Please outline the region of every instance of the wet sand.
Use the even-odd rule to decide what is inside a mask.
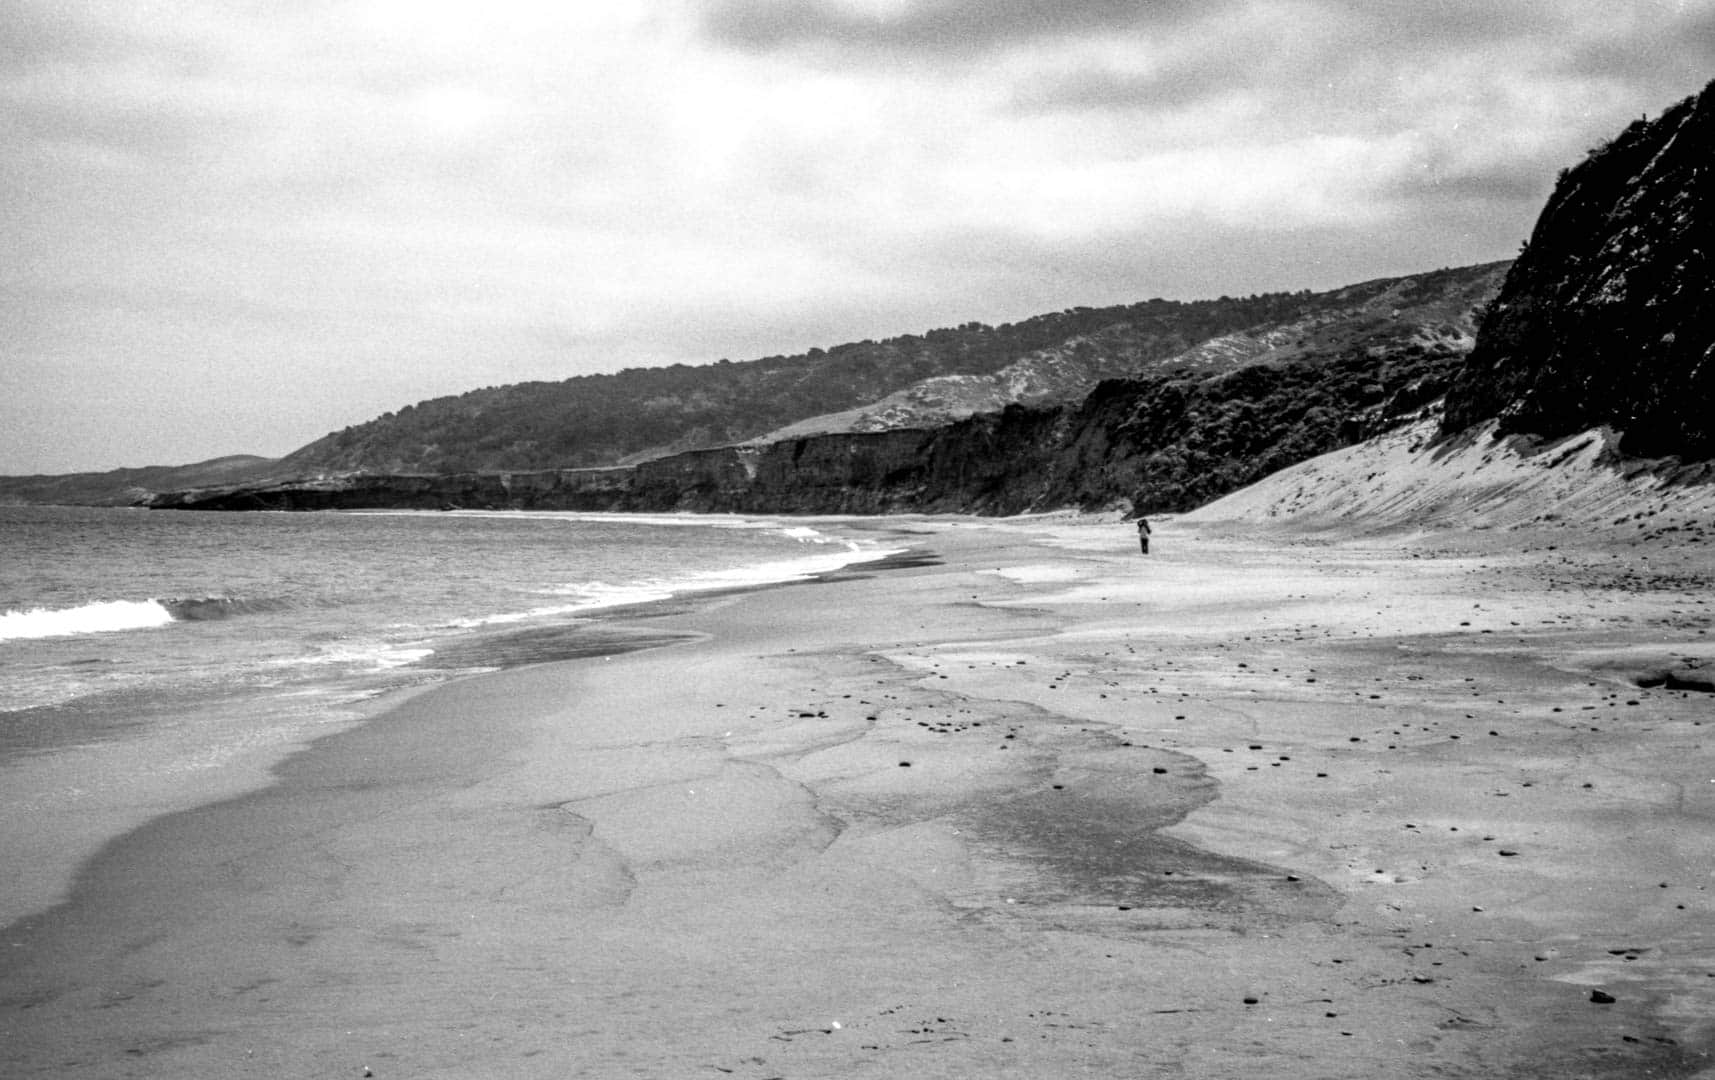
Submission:
[[[442,686],[291,758],[268,789],[150,822],[85,866],[68,904],[5,929],[0,962],[0,1072],[7,1076],[744,1077],[1187,1076],[1191,1077],[1688,1076],[1709,1065],[1715,1012],[1714,694],[1635,685],[1639,674],[1715,662],[1708,603],[1714,559],[1690,544],[1650,546],[1652,580],[1637,580],[1638,544],[1522,532],[1343,542],[1164,521],[1146,560],[1123,523],[1066,519],[995,523],[927,519],[903,524],[931,561],[672,606],[632,620],[637,629],[694,636],[658,649],[501,672]]]

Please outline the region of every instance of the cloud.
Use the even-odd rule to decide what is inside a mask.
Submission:
[[[829,49],[878,55],[972,57],[998,49],[1069,37],[1086,37],[1157,29],[1200,18],[1224,5],[1216,0],[918,0],[714,0],[702,13],[701,28],[713,41],[750,52]]]
[[[7,34],[0,38],[0,57],[7,59],[9,71],[29,67],[135,61],[145,56],[156,64],[170,64],[190,68],[200,63],[205,55],[196,35],[184,19],[154,19],[143,6],[103,2],[68,4],[45,0],[13,0],[6,6]]]
[[[1665,100],[1694,92],[1715,76],[1715,4],[1704,2],[1680,4],[1657,0],[1651,3],[1617,6],[1611,20],[1598,27],[1585,27],[1570,39],[1559,55],[1561,68],[1568,79],[1588,80],[1599,79],[1617,87],[1647,95],[1646,100]]]
[[[1547,197],[1558,169],[1580,158],[1592,132],[1610,132],[1636,116],[1627,109],[1644,100],[1660,106],[1699,87],[1695,81],[1666,86],[1659,73],[1701,57],[1709,5],[1647,4],[1649,17],[1597,4],[1362,3],[1322,0],[1314,3],[1254,3],[1238,18],[1186,22],[1159,38],[1075,43],[1036,53],[1030,66],[1015,69],[1003,107],[1022,124],[1101,132],[1110,158],[1122,160],[1141,178],[1133,188],[1144,202],[1212,221],[1251,221],[1258,230],[1318,226],[1329,216],[1348,215],[1353,227],[1372,227],[1435,209],[1458,221],[1528,220]],[[1614,52],[1619,60],[1591,63],[1591,48]],[[1110,163],[1099,167],[1115,177],[1125,170]],[[1114,209],[1115,222],[1137,221]]]
[[[12,0],[0,61],[0,239],[11,258],[0,271],[0,326],[10,343],[0,429],[0,470],[190,460],[242,449],[276,453],[413,400],[481,385],[658,363],[740,359],[978,319],[996,323],[1076,304],[1323,286],[1512,254],[1560,169],[1629,122],[1700,88],[1715,61],[1715,0],[1406,3],[1402,0],[653,0],[611,5],[522,0],[183,0],[163,7],[112,0]],[[148,417],[93,399],[96,385],[146,397]],[[85,433],[56,447],[55,430]]]

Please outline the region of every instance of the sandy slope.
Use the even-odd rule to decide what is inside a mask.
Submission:
[[[1516,529],[1529,526],[1597,533],[1612,540],[1627,540],[1672,529],[1706,539],[1715,507],[1715,484],[1675,485],[1640,467],[1626,468],[1601,463],[1611,437],[1600,429],[1545,443],[1523,438],[1495,439],[1492,423],[1450,440],[1438,438],[1433,418],[1289,468],[1188,515],[1188,523],[1230,522],[1250,527],[1273,524],[1301,531],[1336,531],[1348,535],[1409,531]]]
[[[1117,520],[890,521],[936,561],[715,600],[639,620],[704,636],[652,652],[501,673],[440,688],[294,759],[271,790],[153,822],[88,866],[70,905],[7,930],[0,959],[0,1073],[10,1076],[742,1077],[1614,1077],[1694,1075],[1715,1045],[1715,695],[1634,685],[1636,676],[1671,666],[1692,675],[1709,656],[1711,555],[1694,528],[1663,534],[1662,492],[1559,494],[1532,511],[1460,506],[1446,494],[1363,489],[1372,507],[1439,498],[1435,519],[1487,529],[1396,528],[1367,539],[1268,516],[1293,498],[1335,524],[1368,455],[1421,456],[1401,440],[1231,498],[1190,520],[1162,521],[1148,560]],[[1576,503],[1629,519],[1592,531],[1542,516]],[[1549,490],[1562,478],[1513,461],[1507,484]],[[1466,451],[1474,484],[1502,474],[1478,445]]]

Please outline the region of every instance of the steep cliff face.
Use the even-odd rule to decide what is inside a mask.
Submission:
[[[1715,301],[1710,284],[1715,238],[1715,93],[1714,84],[1651,121],[1639,120],[1562,177],[1483,322],[1474,351],[1448,396],[1443,431],[1448,434],[1499,416],[1501,432],[1558,436],[1606,424],[1624,434],[1619,449],[1624,454],[1705,459],[1715,456]]]
[[[1041,456],[1034,469],[1013,460],[1003,466],[1021,476],[972,494],[973,508],[1000,514],[1071,506],[1090,510],[1125,505],[1144,513],[1188,510],[1287,466],[1381,433],[1419,416],[1444,390],[1465,353],[1451,344],[1433,348],[1416,346],[1375,356],[1365,351],[1339,357],[1257,366],[1213,378],[1118,380],[1103,384],[1079,406],[1027,425],[1022,415],[1010,419],[1012,432]]]
[[[325,479],[280,481],[210,487],[152,494],[140,504],[155,509],[242,511],[261,510],[343,510],[380,508],[430,510],[462,508],[483,509],[553,508],[571,510],[615,510],[633,482],[631,470],[621,468],[484,474],[355,474]]]

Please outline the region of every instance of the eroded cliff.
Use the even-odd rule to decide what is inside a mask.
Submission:
[[[156,496],[148,506],[183,509],[525,508],[529,509],[867,514],[914,511],[1007,514],[1072,506],[1088,509],[1129,506],[1148,512],[1189,508],[1309,457],[1352,443],[1414,417],[1444,390],[1464,351],[1446,343],[1250,367],[1218,377],[1181,376],[1104,382],[1078,406],[1013,407],[933,429],[818,435],[753,446],[690,451],[627,468],[449,475],[358,475],[287,483],[218,488]]]

